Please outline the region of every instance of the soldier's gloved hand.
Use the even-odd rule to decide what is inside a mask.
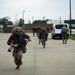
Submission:
[[[8,52],[11,52],[12,47],[9,47]]]
[[[25,53],[27,52],[23,50],[23,53]]]
[[[14,47],[18,47],[18,44],[15,44]]]
[[[26,53],[27,50],[25,46],[23,49],[23,53]]]
[[[8,52],[10,52],[12,51],[8,49]]]
[[[15,45],[11,44],[11,48],[12,47]]]

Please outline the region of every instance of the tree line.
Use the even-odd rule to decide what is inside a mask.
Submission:
[[[0,24],[4,25],[2,26],[5,27],[8,25],[13,25],[13,22],[8,19],[7,17],[2,17],[4,18],[0,18]],[[37,20],[33,21],[32,25],[33,24],[47,24],[47,21],[50,19],[45,19],[47,20]],[[24,20],[21,18],[20,18],[17,24],[18,26],[22,27],[23,24],[24,26]],[[64,24],[65,23],[71,24],[69,23],[74,24],[75,24],[75,19],[71,19],[71,21],[69,20],[64,20]],[[27,23],[30,24],[32,23]]]
[[[71,21],[69,20],[64,20],[64,24],[65,23],[71,24],[69,23],[74,24],[75,24],[75,19],[71,19]]]
[[[2,17],[4,18],[0,18],[0,25],[4,25],[2,26],[5,27],[8,25],[13,25],[15,24],[6,17]],[[21,17],[19,21],[19,22],[16,24],[20,26],[24,25],[24,21]]]

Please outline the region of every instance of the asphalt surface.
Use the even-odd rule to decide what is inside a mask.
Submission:
[[[28,33],[30,36],[32,41],[30,41],[27,45],[27,51],[24,55],[23,53],[23,65],[19,68],[21,69],[17,70],[15,68],[16,66],[13,61],[14,61],[12,55],[12,53],[7,52],[7,50],[9,47],[6,42],[7,42],[7,40],[10,35],[8,32],[8,34],[4,33],[5,34],[1,33],[0,34],[0,75],[75,75],[75,41],[74,41],[70,39],[68,39],[68,43],[67,44],[63,44],[62,41],[63,40],[58,39],[52,40],[54,39],[51,39],[50,33],[48,39],[48,40],[46,44],[46,48],[43,48],[41,44],[38,44],[38,39],[35,35],[35,37],[32,36],[32,34]]]

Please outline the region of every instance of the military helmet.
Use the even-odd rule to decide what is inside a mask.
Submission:
[[[14,27],[12,30],[12,32],[19,31],[21,30],[17,27]]]

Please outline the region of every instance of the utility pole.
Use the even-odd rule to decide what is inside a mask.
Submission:
[[[60,21],[60,25],[61,23],[61,16],[59,17]]]
[[[69,0],[69,4],[70,12],[70,36],[72,34],[71,27],[71,0]]]
[[[23,14],[23,21],[24,19],[24,12],[25,12],[24,10],[22,16]]]
[[[23,21],[24,19],[24,12],[25,12],[24,10],[22,16],[23,14]]]
[[[32,16],[32,24],[34,21],[34,16]]]
[[[17,15],[15,15],[15,25],[18,25]]]

